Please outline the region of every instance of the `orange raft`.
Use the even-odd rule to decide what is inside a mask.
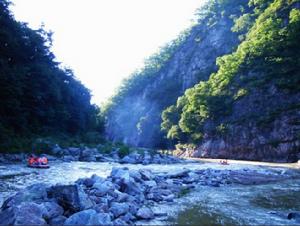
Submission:
[[[45,157],[29,157],[27,166],[33,168],[49,168],[50,166],[48,164],[48,159]]]

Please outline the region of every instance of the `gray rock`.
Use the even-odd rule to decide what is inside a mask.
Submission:
[[[69,153],[73,156],[79,156],[81,151],[80,148],[70,147],[68,149]]]
[[[61,155],[66,156],[70,156],[71,154],[69,150],[67,149],[63,149],[63,154]]]
[[[38,204],[31,202],[24,202],[17,206],[11,207],[10,207],[0,212],[0,223],[6,225],[10,225],[14,224],[15,225],[19,224],[26,225],[46,225],[46,221],[43,218],[43,208],[38,205]]]
[[[94,148],[95,149],[84,148],[86,149],[82,150],[79,158],[80,161],[94,162],[96,161],[96,157],[94,156],[98,155],[98,150]]]
[[[129,171],[128,168],[116,168],[114,167],[111,172],[111,175],[110,176],[114,179],[112,180],[117,179],[123,179],[129,181],[130,179]]]
[[[63,225],[67,218],[68,217],[63,216],[59,216],[57,217],[56,217],[52,219],[49,220],[49,225]]]
[[[145,185],[150,188],[158,186],[157,185],[157,183],[153,180],[149,180],[151,181],[145,181],[144,184]]]
[[[10,207],[0,211],[0,225],[13,225],[15,220],[15,209],[12,207]]]
[[[78,158],[75,157],[70,155],[64,155],[63,157],[63,161],[66,162],[78,161]]]
[[[143,188],[137,183],[132,180],[129,181],[123,180],[120,185],[121,186],[121,190],[130,195],[137,196],[135,195],[140,195],[144,192],[141,189]]]
[[[163,196],[163,200],[167,202],[173,202],[175,197],[175,195],[173,194],[169,194],[171,195]]]
[[[142,177],[139,171],[135,170],[130,170],[129,173],[130,177],[131,177],[137,182],[142,182]]]
[[[109,214],[103,213],[98,213],[94,210],[90,209],[88,210],[86,210],[78,212],[72,215],[65,221],[64,225],[110,225],[112,224],[111,219]]]
[[[106,194],[110,191],[113,191],[114,189],[114,184],[113,184],[109,181],[105,181],[102,183],[96,182],[93,186],[94,189],[96,189],[95,195],[100,196],[102,196]]]
[[[83,184],[87,187],[92,187],[94,185],[95,181],[91,178],[86,178],[83,180]]]
[[[94,182],[95,183],[99,182],[100,183],[104,182],[106,180],[104,178],[99,176],[95,174],[94,173],[91,177],[91,178]]]
[[[140,169],[139,171],[143,180],[152,180],[153,178],[153,172],[152,174],[151,170],[145,169]]]
[[[84,192],[80,186],[76,185],[55,185],[57,186],[52,186],[48,191],[48,197],[50,198],[54,198],[60,206],[61,206],[67,211],[70,213],[78,212],[78,211],[90,208],[94,205],[93,204],[92,202]]]
[[[55,202],[47,202],[40,204],[40,207],[44,208],[43,209],[43,218],[47,219],[51,219],[57,217],[61,215],[63,215],[64,211],[62,207]]]
[[[152,200],[156,202],[164,201],[163,200],[163,195],[158,193],[148,193],[146,196],[146,197],[148,200]]]
[[[123,157],[120,161],[122,163],[133,164],[137,164],[137,160],[135,158],[128,156]]]
[[[48,160],[50,162],[58,160],[57,159],[57,157],[50,155],[44,154],[44,155]]]
[[[100,213],[108,213],[109,211],[108,203],[102,203],[104,202],[97,204],[96,207],[94,207],[95,210]]]
[[[187,169],[179,169],[181,170],[176,170],[173,172],[168,173],[167,176],[167,177],[172,178],[178,178],[187,177],[189,172],[191,171]]]
[[[116,195],[116,201],[119,202],[125,202],[129,199],[129,195],[126,193],[121,192],[117,190],[114,191]]]
[[[290,212],[289,214],[288,212],[287,219],[294,220],[297,222],[300,222],[300,212]]]
[[[136,216],[140,219],[152,219],[154,218],[154,214],[152,210],[150,208],[146,207],[143,207],[141,208],[137,211]]]
[[[160,207],[153,207],[152,210],[154,214],[154,216],[159,217],[167,216],[168,215],[166,211]]]
[[[47,199],[47,197],[46,184],[40,183],[39,183],[27,187],[21,191],[20,191],[15,195],[9,198],[5,201],[4,202],[2,206],[2,209],[5,209],[9,207],[13,207],[18,205],[22,203],[23,202],[32,202],[30,201],[38,202],[42,202]]]
[[[111,205],[110,209],[109,209],[113,214],[115,218],[116,218],[127,213],[129,210],[129,205],[126,203],[119,203],[113,202]]]
[[[60,146],[56,144],[53,149],[51,149],[50,153],[54,155],[55,156],[62,156],[63,154],[63,150]]]
[[[139,207],[138,203],[137,203],[134,201],[133,201],[129,203],[129,211],[132,215],[136,215],[137,212]]]
[[[124,225],[128,225],[127,222],[120,218],[118,218],[113,221],[113,225],[118,225],[123,226]]]
[[[125,215],[120,217],[120,219],[121,219],[127,223],[132,223],[130,222],[136,219],[136,217],[129,212],[130,213],[125,214]]]

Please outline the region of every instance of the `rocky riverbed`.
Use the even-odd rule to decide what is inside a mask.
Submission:
[[[27,171],[28,175],[15,175],[16,178],[37,177],[44,178],[38,174],[45,174],[45,180],[41,180],[39,184],[34,183],[30,186],[20,190],[3,203],[0,214],[0,222],[4,224],[63,224],[67,225],[82,224],[122,225],[129,224],[170,224],[194,222],[196,216],[203,216],[196,220],[208,223],[226,223],[243,224],[247,223],[244,211],[248,211],[250,217],[256,215],[256,223],[271,223],[300,224],[297,204],[288,208],[269,208],[255,207],[256,203],[268,205],[268,199],[262,201],[266,192],[272,192],[278,186],[291,192],[300,192],[299,180],[300,176],[298,170],[252,166],[237,164],[222,166],[215,163],[191,163],[168,165],[120,165],[116,163],[90,163],[90,164],[74,162],[72,163],[63,163],[66,170],[51,181],[46,181],[52,169],[41,171]],[[239,219],[236,208],[250,198],[253,205],[248,204],[248,209],[244,206]],[[224,205],[224,197],[231,198],[232,202],[225,202],[227,208],[221,208],[220,204]],[[256,195],[247,197],[246,193]],[[61,184],[55,184],[55,179]],[[59,179],[62,174],[65,178]],[[9,179],[2,178],[3,182]],[[215,208],[210,209],[209,204]],[[80,180],[76,178],[84,176]]]
[[[97,148],[81,147],[82,148],[74,147],[62,148],[57,145],[56,144],[53,148],[47,151],[47,154],[43,154],[51,161],[57,161],[70,162],[74,161],[89,162],[110,162],[134,164],[141,164],[145,165],[152,164],[172,164],[176,163],[185,162],[181,158],[170,155],[165,155],[155,150],[149,149],[140,148],[136,150],[132,150],[128,153],[125,154],[120,151],[120,149],[114,149],[109,151],[109,153],[105,153],[101,148]],[[18,162],[26,162],[29,155],[28,153],[8,154],[0,154],[0,163],[5,164],[13,163]]]

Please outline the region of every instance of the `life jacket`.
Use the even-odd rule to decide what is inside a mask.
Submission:
[[[35,162],[35,159],[32,157],[31,156],[28,160],[28,164],[31,165]]]
[[[41,157],[43,158],[39,158],[39,163],[46,165],[48,164],[48,159],[45,157]]]

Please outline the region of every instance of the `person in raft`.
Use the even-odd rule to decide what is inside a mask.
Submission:
[[[39,157],[37,157],[32,154],[29,157],[28,161],[28,165],[46,165],[48,164],[48,160],[45,156]]]

